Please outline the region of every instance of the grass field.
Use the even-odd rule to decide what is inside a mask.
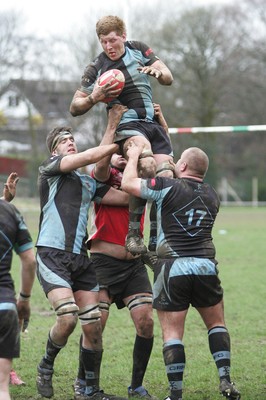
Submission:
[[[266,399],[266,292],[265,288],[266,274],[265,258],[266,208],[232,208],[221,208],[214,230],[214,240],[216,245],[220,274],[225,294],[225,311],[227,326],[231,334],[232,356],[231,376],[242,393],[242,399],[247,400]],[[217,400],[222,398],[218,391],[218,380],[216,368],[208,349],[207,333],[197,313],[192,308],[188,315],[184,340],[187,361],[184,377],[184,400]],[[127,387],[130,383],[131,369],[131,356],[135,333],[132,322],[126,309],[118,311],[113,305],[104,335],[104,353],[101,374],[101,385],[107,393],[113,393],[127,397]],[[48,331],[54,321],[54,315],[36,279],[32,297],[32,314],[28,334],[22,334],[21,343],[21,358],[14,361],[14,368],[27,383],[26,387],[11,387],[12,400],[38,399],[35,384],[36,368],[44,352]],[[78,345],[81,327],[77,326],[66,347],[58,356],[55,364],[54,385],[56,400],[68,400],[73,399],[72,385],[77,371]],[[144,384],[150,392],[161,400],[168,395],[168,385],[162,358],[162,343],[159,325],[155,314],[155,341],[152,355],[145,378]],[[33,201],[25,202],[17,198],[15,203],[22,212],[35,240],[37,234],[38,212]],[[17,286],[19,277],[19,261],[15,255],[12,271]]]

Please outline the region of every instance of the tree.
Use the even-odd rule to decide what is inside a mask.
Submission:
[[[12,73],[16,67],[18,60],[17,56],[19,49],[19,41],[20,35],[19,33],[22,22],[22,18],[21,15],[13,11],[9,11],[0,13],[0,89],[6,84]]]

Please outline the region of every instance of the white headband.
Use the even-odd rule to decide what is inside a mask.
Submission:
[[[53,152],[59,144],[60,142],[66,138],[73,137],[73,135],[68,131],[62,131],[64,132],[60,132],[59,135],[56,136],[53,140],[51,147],[51,152]]]

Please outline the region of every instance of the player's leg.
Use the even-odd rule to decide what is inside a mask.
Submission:
[[[75,301],[72,290],[68,288],[60,288],[51,290],[48,294],[48,299],[56,314],[56,322],[50,330],[47,341],[45,354],[38,366],[38,370],[37,381],[36,381],[38,393],[45,397],[49,398],[53,396],[52,375],[53,377],[55,359],[62,348],[66,345],[68,338],[75,328],[78,317],[78,307]]]
[[[174,167],[171,156],[163,154],[154,154],[154,158],[156,162],[157,167],[156,170],[156,176],[172,178],[174,177]],[[150,229],[148,249],[151,251],[155,252],[156,251],[157,239],[157,227],[156,208],[156,204],[154,201],[151,205],[150,212]]]
[[[230,335],[225,325],[224,316],[224,308],[223,301],[221,301],[214,306],[197,308],[208,330],[208,335],[209,347],[218,371],[220,382],[220,393],[224,396],[230,399],[240,399],[240,393],[231,381],[230,373],[231,361],[231,356]]]
[[[151,354],[153,346],[153,329],[154,325],[152,303],[152,289],[147,270],[140,258],[137,258],[131,261],[129,272],[131,274],[127,276],[127,284],[123,292],[124,296],[123,301],[128,308],[130,315],[135,326],[136,333],[133,351],[133,359],[131,380],[130,385],[128,388],[128,397],[138,397],[144,399],[156,399],[151,396],[143,385],[144,377]]]
[[[82,340],[83,336],[82,334],[80,338],[79,353],[79,362],[77,378],[76,379],[73,386],[74,386],[75,399],[81,398],[83,397],[80,397],[85,395],[86,384],[85,373],[82,358]],[[110,298],[107,290],[102,288],[100,288],[99,295],[99,307],[101,314],[100,318],[101,322],[102,332],[106,324],[109,314],[109,308],[111,304],[111,298]]]
[[[12,366],[12,362],[13,358],[18,358],[20,354],[19,324],[17,311],[15,303],[2,303],[0,313],[0,330],[1,334],[0,349],[0,399],[7,400],[11,399],[9,391],[9,384],[10,374]]]
[[[129,196],[129,227],[128,234],[126,238],[126,249],[133,255],[146,253],[147,249],[144,243],[140,230],[140,222],[146,206],[146,200],[133,196]],[[155,177],[156,165],[151,148],[149,141],[145,137],[141,136],[133,136],[125,141],[123,151],[125,156],[129,142],[133,140],[135,144],[140,146],[144,149],[140,157],[138,168],[138,173],[140,177],[147,178]]]
[[[151,293],[139,293],[126,299],[126,302],[136,329],[136,334],[133,351],[133,362],[131,383],[128,389],[128,394],[129,398],[133,397],[145,399],[154,399],[148,392],[143,385],[143,380],[152,351],[154,338],[153,335],[153,322],[152,299]]]
[[[163,339],[163,357],[170,390],[170,399],[177,400],[181,400],[182,398],[183,375],[185,367],[185,353],[184,346],[182,341],[183,337],[185,320],[188,310],[177,312],[173,312],[157,310],[158,317],[161,327]],[[173,366],[178,366],[178,368],[173,368]]]
[[[143,254],[142,255],[142,259],[145,264],[153,270],[156,264],[157,260],[156,248],[157,244],[157,214],[156,203],[152,202],[150,209],[149,220],[150,218],[150,228],[148,244],[148,252]],[[163,162],[159,162],[156,172],[156,177],[160,176],[172,178],[174,177],[174,167],[171,156],[167,156],[162,154],[163,155],[154,155],[154,158],[160,160],[164,160]]]
[[[0,399],[3,400],[11,400],[10,394],[9,391],[9,380],[11,369],[12,364],[12,360],[11,359],[3,358],[0,357]]]
[[[112,298],[109,294],[107,289],[108,288],[100,287],[99,296],[99,306],[101,313],[101,321],[102,331],[103,331],[106,325],[109,315],[109,310],[112,302]]]
[[[78,318],[78,312],[79,308],[75,300],[71,285],[73,284],[70,271],[66,269],[65,265],[72,265],[76,268],[76,261],[83,265],[84,261],[84,256],[77,256],[74,259],[72,254],[65,252],[63,255],[61,251],[53,249],[46,249],[42,248],[37,250],[37,276],[42,287],[49,301],[55,312],[56,318],[55,323],[49,332],[46,346],[45,353],[37,368],[38,373],[36,382],[38,393],[45,397],[52,397],[54,392],[52,383],[52,379],[54,370],[54,363],[58,354],[66,344],[69,337],[75,328]],[[62,285],[58,288],[58,282]]]
[[[86,385],[83,397],[74,395],[74,400],[78,400],[89,397],[92,400],[124,400],[126,399],[113,395],[106,394],[103,390],[100,389],[100,371],[103,351],[102,342],[102,330],[100,318],[101,313],[99,307],[99,299],[98,292],[91,291],[83,293],[81,298],[81,292],[75,292],[76,299],[79,306],[79,317],[83,333],[83,338],[81,348],[81,358],[84,368]]]
[[[170,393],[169,399],[174,400],[178,400],[182,399],[183,376],[185,367],[185,352],[183,342],[184,329],[186,316],[189,308],[189,300],[193,282],[190,276],[180,274],[181,268],[184,272],[186,262],[177,258],[167,260],[159,259],[154,270],[153,299],[153,306],[156,310],[161,327],[163,342],[163,356],[167,378],[168,378]],[[180,268],[179,263],[183,264]]]
[[[80,290],[80,291],[75,292],[75,298],[79,307],[79,311],[78,313],[82,331],[82,337],[80,349],[80,359],[84,369],[85,387],[84,395],[91,395],[99,391],[100,368],[102,356],[102,331],[100,319],[101,314],[99,307],[99,295],[98,291],[84,291]],[[75,399],[78,398],[75,392]]]

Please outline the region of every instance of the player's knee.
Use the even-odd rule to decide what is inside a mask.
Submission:
[[[77,315],[79,308],[75,302],[74,298],[72,297],[66,297],[68,298],[61,299],[56,301],[53,306],[55,312],[58,317],[65,316],[77,316]]]
[[[142,337],[149,338],[153,337],[153,331],[154,325],[152,305],[152,295],[140,295],[130,300],[127,305],[131,313],[132,318],[134,322],[137,334]]]
[[[77,306],[73,297],[69,297],[56,301],[54,304],[54,309],[57,316],[57,320],[60,325],[62,325],[63,324],[67,332],[72,332],[76,325],[77,324],[78,314],[79,307]]]
[[[67,337],[72,334],[76,327],[78,319],[78,315],[76,313],[75,315],[67,314],[69,315],[65,315],[57,316],[57,324],[62,333],[63,336]]]
[[[99,304],[91,304],[81,308],[80,307],[78,314],[81,325],[93,324],[94,323],[100,320],[101,314],[101,312],[99,308]]]
[[[140,336],[147,338],[149,338],[153,336],[154,322],[153,317],[152,310],[149,312],[145,313],[145,315],[142,315],[140,321],[138,322],[137,329],[137,334]]]

